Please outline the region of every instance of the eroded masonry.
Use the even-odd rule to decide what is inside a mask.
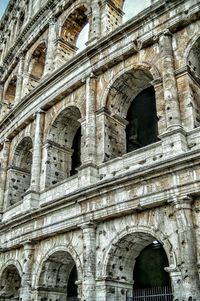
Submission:
[[[43,301],[195,301],[200,301],[200,90],[200,0],[146,0],[142,11],[123,23],[123,11],[127,2],[122,0],[11,0],[0,24],[1,35],[0,52],[0,271],[0,300]],[[78,44],[81,32],[87,28],[88,32],[86,44],[81,50]],[[136,9],[133,1],[132,10]]]

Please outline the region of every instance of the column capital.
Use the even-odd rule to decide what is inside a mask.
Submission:
[[[29,250],[33,250],[34,248],[34,244],[35,244],[33,240],[28,240],[24,242],[23,245],[24,249]]]
[[[193,200],[193,197],[188,195],[183,196],[177,197],[176,198],[172,200],[172,203],[175,209],[176,210],[187,209],[191,209]]]
[[[46,114],[46,112],[44,110],[40,109],[39,109],[34,113],[34,117],[35,119],[38,115],[42,114]]]
[[[90,228],[92,229],[96,229],[97,227],[97,223],[93,221],[87,221],[89,222],[84,222],[80,224],[79,225],[79,226],[82,230]]]
[[[173,33],[167,28],[165,29],[159,33],[158,34],[159,37],[164,36],[172,37],[173,35]]]
[[[49,25],[55,25],[57,22],[56,17],[54,16],[52,16],[49,21]]]

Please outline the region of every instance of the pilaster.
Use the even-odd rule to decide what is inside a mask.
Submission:
[[[182,280],[182,287],[179,291],[180,297],[184,301],[189,300],[190,297],[195,300],[200,300],[200,289],[198,272],[197,265],[197,257],[196,242],[194,226],[193,222],[192,203],[192,198],[187,196],[186,197],[178,198],[173,201],[174,211],[177,227],[177,231],[179,243],[180,259],[180,269]]]
[[[49,25],[48,40],[47,49],[45,65],[44,72],[44,76],[51,73],[54,69],[56,49],[57,31],[57,23],[55,18],[53,18],[49,21]]]
[[[166,118],[167,130],[172,130],[181,127],[181,121],[179,103],[177,86],[174,67],[174,58],[172,42],[172,36],[171,32],[167,29],[161,33],[159,37],[159,41],[160,57],[162,66],[163,86],[164,92],[165,108]]]
[[[20,298],[21,301],[31,301],[32,299],[32,288],[31,284],[32,276],[32,268],[34,257],[34,248],[33,243],[29,242],[26,242],[24,245],[24,255],[23,268],[23,272],[21,281]]]
[[[81,225],[83,236],[83,271],[82,294],[83,294],[82,298],[83,300],[92,301],[96,301],[96,248],[96,224],[91,222],[86,224]]]
[[[93,75],[95,74],[91,74],[86,80],[86,110],[85,131],[85,147],[84,158],[82,158],[83,165],[85,163],[91,162],[94,163],[96,162],[96,118],[95,114],[96,108],[97,83],[97,78]]]
[[[20,57],[19,65],[18,69],[17,78],[17,84],[16,88],[15,103],[18,104],[16,103],[20,102],[22,94],[23,82],[24,65],[24,63],[25,57],[23,53]]]
[[[41,169],[42,153],[43,133],[44,128],[45,112],[41,110],[40,110],[36,113],[35,124],[35,133],[34,137],[33,156],[32,166],[31,175],[31,179],[30,190],[34,191],[35,192],[39,192],[40,190],[40,177]]]
[[[7,175],[7,171],[9,159],[10,145],[10,141],[11,140],[5,139],[3,144],[3,148],[2,152],[1,161],[0,180],[0,220],[2,217],[2,213],[4,206],[4,198],[6,186]]]

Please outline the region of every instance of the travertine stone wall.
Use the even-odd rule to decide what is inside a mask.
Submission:
[[[168,266],[162,267],[169,274],[174,301],[200,301],[200,253],[199,208],[200,158],[199,153],[200,123],[199,4],[199,0],[151,1],[151,6],[122,25],[124,1],[104,0],[77,0],[11,1],[1,21],[0,70],[0,299],[31,301],[126,301],[132,294],[134,281],[133,272],[137,258],[146,247],[158,240],[168,258]],[[145,88],[155,92],[154,102],[156,106],[155,121],[158,131],[155,142],[127,153],[126,142],[126,130],[129,122],[127,112],[136,98]],[[89,27],[88,40],[84,49],[77,54],[77,41],[80,33],[87,23]]]

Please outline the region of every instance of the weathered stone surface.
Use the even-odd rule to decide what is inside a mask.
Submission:
[[[199,0],[178,0],[174,1],[156,0],[149,1],[149,7],[122,25],[124,0],[75,0],[11,1],[1,21],[0,77],[0,300],[45,301],[130,301],[139,277],[135,276],[138,260],[143,251],[157,243],[166,255],[168,263],[161,267],[168,277],[175,301],[200,301],[200,295],[200,155],[200,41]],[[87,23],[89,27],[89,34],[85,49],[78,53],[77,44],[78,35]]]

